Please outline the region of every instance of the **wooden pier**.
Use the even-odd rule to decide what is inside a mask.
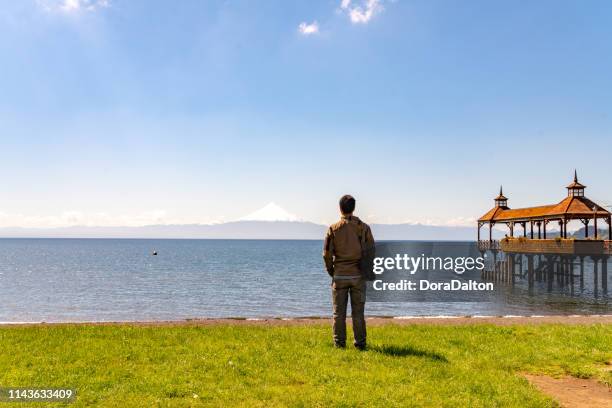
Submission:
[[[482,273],[482,279],[492,281],[505,282],[514,284],[516,280],[527,279],[530,289],[537,282],[545,282],[550,290],[555,281],[562,287],[569,287],[570,292],[576,288],[584,289],[585,279],[592,280],[595,297],[600,291],[607,295],[608,283],[608,265],[612,252],[612,214],[608,210],[585,197],[584,191],[586,187],[578,181],[576,171],[573,182],[567,186],[567,197],[557,204],[515,209],[508,208],[508,198],[504,196],[501,187],[499,194],[494,200],[495,206],[478,220],[478,249],[483,254],[490,254],[489,265]],[[573,221],[579,221],[585,227],[584,238],[568,237],[568,224]],[[504,239],[494,240],[492,236],[492,228],[497,224],[507,225],[508,233]],[[606,236],[601,236],[597,223],[602,220],[609,227]],[[553,237],[547,227],[551,223],[558,224],[558,233]],[[480,229],[488,223],[488,239],[481,239]],[[593,276],[585,277],[585,262]],[[522,234],[514,235],[517,226],[522,228]],[[592,222],[594,233],[589,237],[589,226]]]

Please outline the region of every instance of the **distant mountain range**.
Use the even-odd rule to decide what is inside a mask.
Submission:
[[[583,239],[585,236],[585,227],[581,227],[580,229],[574,232],[569,236],[571,236],[578,239]],[[604,239],[608,239],[608,229],[603,229],[598,227],[598,235],[599,237]],[[594,228],[591,224],[588,228],[589,230],[589,237],[593,238],[594,234]],[[607,226],[603,220],[599,222],[604,225]],[[558,232],[556,235],[559,236]]]
[[[0,238],[118,238],[203,239],[309,239],[322,240],[328,226],[306,221],[282,208],[273,201],[258,210],[235,221],[216,224],[204,224],[158,225],[123,227],[98,227],[79,226],[48,228],[0,228]],[[470,227],[437,226],[403,223],[405,224],[370,224],[376,240],[425,240],[472,241],[476,240],[476,226]],[[494,229],[493,236],[497,240],[505,235],[501,232]]]
[[[84,227],[79,226],[56,228],[0,228],[0,237],[7,238],[155,238],[196,239],[322,239],[326,231],[326,226],[310,222],[296,221],[255,221],[246,220],[218,224],[164,225],[157,225],[134,227]],[[434,226],[415,224],[371,224],[376,240],[476,240],[476,227],[458,227]],[[503,237],[502,233],[495,231],[495,238]]]

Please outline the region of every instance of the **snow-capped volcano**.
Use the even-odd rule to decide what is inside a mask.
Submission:
[[[273,202],[271,202],[262,208],[246,216],[239,219],[239,221],[302,221],[295,215],[290,213]]]

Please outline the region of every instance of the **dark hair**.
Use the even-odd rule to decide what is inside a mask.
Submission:
[[[343,214],[352,214],[355,208],[355,198],[350,195],[345,195],[340,199],[339,203],[340,209]]]

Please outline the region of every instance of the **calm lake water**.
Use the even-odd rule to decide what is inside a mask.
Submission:
[[[322,266],[321,241],[198,240],[73,239],[0,239],[0,322],[166,320],[212,317],[268,317],[329,316],[331,312],[330,281]],[[502,296],[492,302],[412,303],[367,303],[367,315],[403,316],[432,315],[483,315],[610,314],[611,304],[607,292],[594,288],[588,264],[583,285],[569,291],[567,285],[555,286],[540,283],[528,290],[526,283],[508,284]],[[158,251],[158,256],[151,256],[154,250]]]

